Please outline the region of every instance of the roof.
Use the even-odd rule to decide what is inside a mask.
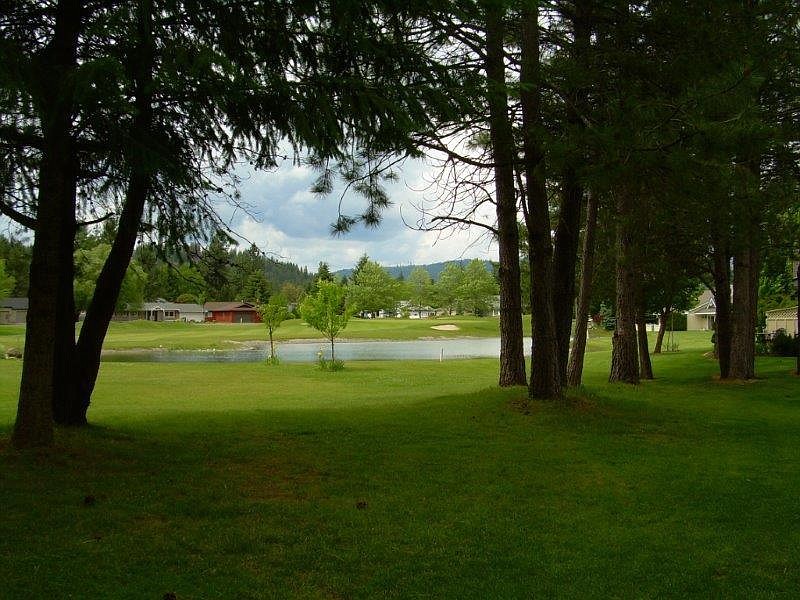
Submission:
[[[28,310],[28,298],[24,297],[10,297],[0,300],[0,308],[6,308],[20,310]]]
[[[232,302],[209,302],[205,303],[204,307],[206,311],[217,312],[252,312],[257,310],[256,306],[248,302]]]
[[[765,313],[767,320],[773,320],[796,319],[798,307],[796,306],[794,307],[775,309],[769,311],[765,311]]]
[[[201,313],[205,311],[201,305],[193,303],[176,303],[164,301],[158,301],[154,302],[144,302],[142,310],[146,311],[163,310],[175,310],[185,313],[194,312]]]
[[[715,301],[713,296],[709,296],[706,300],[702,301],[696,306],[690,310],[689,310],[687,314],[702,315],[716,315],[716,306]]]

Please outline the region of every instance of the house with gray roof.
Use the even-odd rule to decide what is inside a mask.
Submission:
[[[24,324],[26,320],[28,308],[28,298],[14,297],[11,297],[0,300],[0,324]]]
[[[201,305],[192,303],[179,303],[169,302],[163,299],[158,299],[153,302],[145,302],[139,310],[118,311],[114,316],[114,320],[122,321],[131,320],[144,320],[160,322],[178,321],[187,322],[205,322],[205,311]]]

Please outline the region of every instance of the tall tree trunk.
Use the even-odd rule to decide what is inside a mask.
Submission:
[[[586,221],[582,252],[582,265],[579,294],[576,312],[576,322],[574,338],[568,364],[567,383],[572,387],[581,385],[587,337],[588,318],[590,307],[592,278],[593,280],[595,243],[598,207],[598,201],[596,195],[590,191],[587,202]]]
[[[122,284],[132,257],[146,200],[150,190],[152,157],[146,156],[152,124],[152,80],[153,58],[152,35],[152,0],[140,0],[137,4],[138,16],[138,44],[134,59],[135,105],[136,112],[132,123],[131,146],[128,150],[128,159],[131,171],[125,200],[114,241],[98,278],[81,330],[77,345],[75,393],[69,406],[65,407],[63,419],[56,419],[60,423],[76,426],[86,424],[86,415],[99,370],[103,342],[115,310]]]
[[[615,296],[616,316],[616,323],[612,341],[612,361],[609,381],[617,381],[634,384],[639,383],[639,369],[637,351],[637,340],[635,324],[636,302],[636,284],[635,284],[632,209],[629,190],[622,190],[617,193],[616,206],[617,211],[616,242],[616,292]]]
[[[108,256],[99,275],[78,339],[75,366],[75,393],[70,404],[64,407],[62,419],[56,419],[60,424],[79,426],[87,423],[87,413],[99,370],[102,348],[109,325],[114,313],[123,281],[133,253],[144,204],[148,191],[147,176],[132,175],[129,182],[125,204],[119,221],[117,233]]]
[[[637,314],[637,329],[638,351],[640,370],[640,379],[652,380],[654,378],[648,344],[645,315],[644,311],[640,310]]]
[[[528,243],[531,280],[532,361],[529,394],[532,399],[557,399],[562,397],[563,392],[558,363],[558,348],[553,304],[552,247],[548,201],[541,165],[543,154],[537,131],[541,123],[540,106],[540,58],[539,54],[538,3],[528,3],[523,7],[522,26],[520,93],[522,112],[522,129],[527,208],[525,215],[528,232]]]
[[[799,260],[796,272],[796,296],[797,304],[796,325],[795,342],[797,350],[796,361],[796,375],[800,376],[800,262]]]
[[[730,376],[736,379],[751,379],[755,377],[755,332],[758,289],[757,291],[759,266],[758,261],[758,251],[755,245],[755,241],[751,238],[745,246],[736,252],[734,258],[732,328]]]
[[[738,221],[739,232],[736,249],[734,254],[731,352],[730,373],[731,378],[747,380],[755,377],[755,335],[757,312],[759,268],[759,241],[761,225],[761,216],[758,203],[759,160],[751,159],[741,165],[750,176],[749,186],[744,188],[744,192],[740,200],[742,207],[742,213]]]
[[[566,386],[570,339],[575,303],[575,282],[577,255],[580,233],[580,218],[583,200],[583,187],[577,182],[574,168],[568,167],[564,175],[562,194],[558,221],[554,237],[553,264],[553,304],[558,352],[558,369],[561,380]]]
[[[715,322],[715,352],[718,360],[721,379],[727,379],[730,374],[732,323],[731,302],[730,257],[724,243],[720,242],[713,248],[713,271],[714,287],[713,291],[716,309]]]
[[[563,171],[560,208],[554,238],[553,272],[554,276],[553,294],[558,352],[559,375],[564,386],[568,384],[568,366],[570,347],[570,337],[575,306],[575,285],[577,256],[580,238],[580,223],[584,197],[584,188],[579,180],[576,166],[582,161],[581,157],[572,156]],[[577,2],[572,11],[567,11],[571,24],[574,38],[571,47],[572,60],[583,70],[588,70],[588,57],[590,49],[590,20],[587,12],[590,2]],[[569,86],[565,108],[569,126],[576,130],[584,127],[578,110],[584,110],[587,102],[587,89],[574,83]]]
[[[663,339],[666,331],[667,321],[672,312],[671,307],[664,307],[659,314],[659,328],[656,341],[653,352],[653,354],[660,354],[662,351]]]
[[[488,98],[490,135],[494,165],[499,258],[500,310],[500,333],[501,341],[499,386],[526,385],[519,253],[519,235],[514,177],[515,147],[511,122],[509,117],[505,76],[505,55],[504,48],[505,26],[505,10],[500,4],[491,2],[486,4],[486,47],[485,68],[489,82]]]
[[[81,24],[81,5],[75,0],[61,0],[57,5],[53,39],[42,54],[38,66],[43,85],[37,94],[42,127],[43,147],[38,183],[37,224],[32,252],[25,348],[17,416],[13,434],[13,445],[19,448],[52,444],[53,438],[53,412],[54,400],[72,389],[68,381],[74,349],[73,250],[75,231],[76,179],[77,167],[71,132],[73,107],[72,72],[76,64],[78,37]]]

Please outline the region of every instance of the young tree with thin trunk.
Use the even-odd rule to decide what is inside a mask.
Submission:
[[[259,312],[263,324],[267,327],[270,347],[270,354],[267,362],[273,365],[276,361],[276,356],[274,342],[274,331],[290,316],[288,311],[286,299],[280,295],[276,294],[271,297],[267,303],[259,306]]]
[[[324,334],[330,345],[331,355],[330,365],[333,370],[336,366],[335,351],[335,339],[341,331],[345,329],[351,317],[358,308],[354,305],[347,305],[347,288],[335,282],[320,281],[318,289],[315,294],[307,296],[300,307],[301,316],[309,325]]]

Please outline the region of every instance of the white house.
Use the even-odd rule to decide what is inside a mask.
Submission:
[[[701,295],[696,306],[687,312],[687,330],[713,330],[716,316],[716,306],[713,294],[710,290],[705,290]]]
[[[423,307],[414,307],[408,309],[408,318],[412,319],[416,319],[431,318],[437,316],[437,311],[429,306]]]

